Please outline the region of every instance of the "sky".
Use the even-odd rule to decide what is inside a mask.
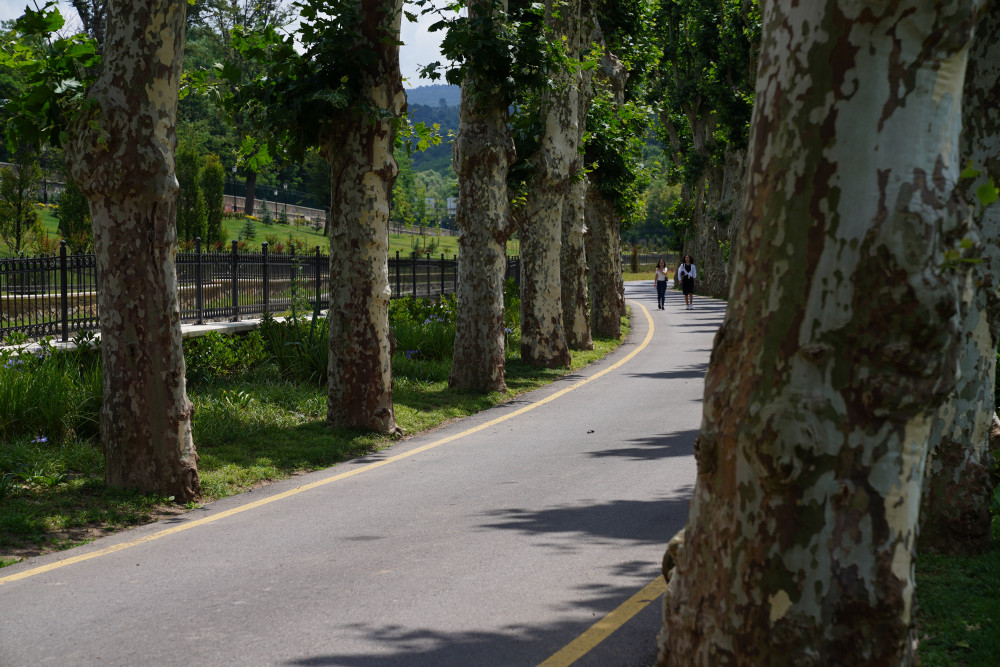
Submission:
[[[435,83],[443,83],[443,79],[435,82],[418,79],[417,72],[420,67],[441,59],[439,49],[442,32],[428,33],[426,28],[437,19],[430,16],[420,18],[419,23],[411,23],[403,18],[401,41],[405,42],[400,53],[402,76],[407,79],[406,88]],[[14,19],[21,15],[26,4],[31,4],[31,0],[0,0],[0,20]],[[75,12],[70,7],[69,2],[60,2],[64,16],[75,16]],[[40,6],[45,0],[38,0]]]

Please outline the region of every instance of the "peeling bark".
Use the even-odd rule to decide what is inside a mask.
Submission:
[[[995,413],[995,377],[998,336],[1000,332],[1000,284],[996,272],[1000,264],[1000,213],[995,206],[981,207],[975,194],[976,188],[988,178],[1000,183],[1000,47],[994,38],[1000,31],[1000,11],[995,2],[977,26],[965,79],[961,152],[963,165],[969,163],[984,173],[968,185],[968,197],[975,212],[970,240],[979,240],[975,253],[982,261],[973,266],[973,298],[962,313],[960,373],[955,390],[938,413],[930,440],[932,446],[928,460],[920,511],[920,549],[946,554],[971,554],[987,550],[991,538],[989,505],[993,490],[988,440]]]
[[[569,173],[570,182],[562,213],[562,232],[560,256],[560,278],[564,328],[568,346],[575,350],[592,350],[594,346],[591,334],[587,252],[584,239],[586,232],[585,201],[588,183],[583,173],[584,157],[579,147],[583,146],[587,115],[593,97],[592,74],[589,70],[572,73],[573,83],[578,89],[577,134],[575,141],[578,148],[576,154],[570,156]],[[581,21],[567,23],[567,41],[572,58],[579,60],[582,52],[583,25]]]
[[[184,41],[185,0],[112,0],[108,7],[108,29],[102,71],[88,95],[98,108],[81,118],[66,149],[71,175],[90,203],[96,256],[103,370],[103,400],[100,418],[101,440],[106,462],[107,485],[172,496],[178,502],[187,502],[200,496],[197,456],[191,434],[192,405],[187,398],[174,258],[178,249],[175,224],[178,189],[174,163],[176,111]]]
[[[464,82],[459,127],[454,146],[454,163],[459,185],[458,207],[456,211],[456,223],[459,229],[459,264],[458,269],[456,330],[453,360],[449,378],[449,386],[472,391],[505,391],[505,333],[503,292],[506,267],[506,242],[511,230],[507,193],[507,173],[514,156],[514,144],[507,125],[508,105],[502,97],[491,93],[490,82],[478,80],[471,73]],[[487,0],[474,0],[469,9],[471,16],[486,18],[492,10],[492,3]]]
[[[320,152],[331,168],[330,255],[330,282],[328,390],[327,425],[334,427],[356,427],[386,433],[399,433],[392,402],[391,343],[388,319],[390,288],[388,272],[388,241],[389,197],[399,169],[393,156],[396,121],[407,109],[399,67],[398,43],[402,3],[398,0],[391,5],[375,0],[358,0],[358,48],[371,50],[377,55],[361,73],[364,104],[346,109],[322,135]],[[384,112],[376,116],[370,110]]]
[[[958,358],[955,339],[967,275],[966,265],[943,266],[944,253],[968,232],[958,187],[962,81],[977,5],[972,2],[929,5],[915,0],[876,4],[833,1],[791,4],[773,0],[763,4],[763,41],[751,133],[750,164],[730,305],[717,337],[706,379],[704,416],[696,448],[698,475],[686,527],[665,556],[664,624],[659,639],[658,665],[777,664],[817,665],[916,664],[913,622],[913,560],[921,486],[932,416],[954,387]]]
[[[527,196],[527,211],[521,226],[521,358],[528,364],[545,367],[569,367],[571,358],[564,328],[560,266],[563,207],[570,185],[571,163],[579,149],[579,87],[570,72],[564,70],[553,75],[553,87],[543,92],[542,112],[544,127],[540,149],[533,158],[537,168]],[[559,5],[557,17],[553,0],[546,0],[546,22],[557,35],[565,35],[569,29],[579,30],[580,0],[570,0]]]

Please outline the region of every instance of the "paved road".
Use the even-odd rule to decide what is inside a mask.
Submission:
[[[657,310],[651,281],[627,286],[633,305],[633,332],[621,350],[585,370],[512,403],[400,443],[376,455],[208,505],[204,509],[0,570],[0,665],[430,665],[538,665],[558,652],[656,578],[665,543],[683,524],[695,471],[691,448],[700,420],[704,370],[724,305],[701,299],[695,311],[684,311],[680,294],[670,291],[666,311]],[[655,601],[583,656],[576,665],[648,665],[653,661],[660,606]]]

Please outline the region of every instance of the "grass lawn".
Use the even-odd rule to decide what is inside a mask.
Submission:
[[[228,380],[191,381],[187,390],[195,407],[194,436],[200,458],[199,468],[205,501],[233,495],[300,472],[320,469],[392,445],[393,439],[369,433],[325,427],[326,386],[282,379],[272,364],[265,364]],[[60,445],[23,440],[0,442],[0,568],[24,557],[70,547],[129,526],[150,522],[184,510],[169,503],[167,498],[104,489],[104,460],[96,443],[74,439]],[[470,415],[546,384],[603,357],[621,344],[619,340],[597,339],[594,351],[573,352],[572,369],[538,369],[522,364],[513,351],[507,354],[507,392],[484,395],[459,392],[447,388],[449,361],[411,362],[401,351],[392,362],[396,373],[393,396],[397,421],[407,434],[414,434],[464,416]]]
[[[978,556],[958,557],[931,555],[919,555],[916,563],[917,585],[917,623],[921,661],[923,666],[975,666],[992,667],[1000,663],[1000,517],[993,516],[993,543],[991,551]]]
[[[435,246],[431,256],[436,258],[443,254],[449,259],[458,253],[458,236],[433,236],[433,230],[428,230],[426,234],[389,234],[389,255],[391,259],[398,250],[401,257],[408,257],[414,249]],[[274,223],[266,225],[258,221],[255,225],[255,237],[250,246],[258,246],[272,235],[287,246],[289,237],[302,241],[311,253],[318,244],[325,255],[328,251],[329,243],[321,230],[317,231],[309,225],[283,224]],[[49,236],[58,237],[58,222],[51,209],[40,206],[39,210],[45,230]],[[223,223],[223,229],[228,241],[238,238],[243,227],[243,222],[233,219],[226,219]],[[515,239],[508,242],[507,253],[512,256],[519,254],[519,241]],[[7,246],[0,241],[0,257],[9,257],[14,255]],[[414,231],[419,232],[419,227],[414,227]]]

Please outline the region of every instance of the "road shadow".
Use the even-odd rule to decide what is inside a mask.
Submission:
[[[672,369],[653,372],[638,372],[630,373],[629,376],[635,378],[642,378],[663,380],[670,379],[703,379],[707,373],[708,363],[706,362]]]
[[[436,629],[407,627],[396,624],[355,624],[331,627],[331,634],[350,635],[378,646],[378,651],[316,655],[288,661],[282,664],[297,666],[380,667],[464,667],[472,665],[479,667],[509,667],[534,666],[548,658],[585,631],[593,622],[607,615],[635,593],[637,588],[619,586],[577,587],[578,599],[574,606],[589,611],[584,621],[502,626],[491,632],[443,632]],[[630,645],[612,648],[614,636],[603,642],[602,648],[612,651],[615,657],[614,663],[586,661],[578,664],[611,664],[629,667],[647,666],[656,659],[655,634],[658,628],[659,604],[654,602],[647,607],[643,626],[630,641]],[[644,579],[650,581],[660,573],[648,566]]]
[[[653,460],[678,457],[694,456],[694,442],[699,432],[699,429],[690,430],[625,441],[622,446],[588,453],[591,458],[604,458],[613,457],[634,460]]]
[[[628,541],[639,544],[665,544],[682,525],[687,515],[691,486],[679,488],[677,495],[653,500],[617,500],[586,505],[572,504],[556,506],[540,510],[531,510],[512,508],[496,510],[484,515],[494,521],[481,525],[488,529],[513,530],[528,535],[559,534],[572,533],[588,540]]]

